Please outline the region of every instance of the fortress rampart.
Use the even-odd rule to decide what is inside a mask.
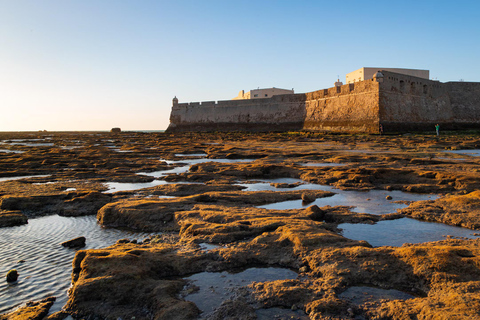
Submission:
[[[199,102],[193,103],[175,103],[172,108],[168,132],[195,131],[281,131],[298,130],[377,133],[381,123],[386,131],[433,130],[435,124],[439,123],[443,129],[480,128],[480,83],[466,82],[451,82],[445,83],[386,71],[382,71],[383,76],[344,85],[302,94],[277,95],[270,98]]]

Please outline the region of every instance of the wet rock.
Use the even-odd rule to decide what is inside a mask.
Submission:
[[[112,196],[108,194],[104,194],[99,192],[88,192],[90,193],[73,198],[74,199],[64,201],[63,207],[59,215],[66,216],[74,216],[95,215],[99,209],[108,203],[112,201]]]
[[[315,201],[316,199],[317,198],[313,195],[308,193],[302,193],[301,198],[304,203],[310,203]]]
[[[36,302],[31,301],[26,303],[26,305],[6,314],[0,315],[0,320],[26,320],[24,319],[33,320],[42,320],[48,314],[49,310],[57,298],[53,297],[49,297],[40,301]]]
[[[83,237],[78,237],[61,243],[62,246],[70,248],[80,248],[85,246],[86,238],[82,236]]]
[[[13,282],[17,281],[18,277],[19,274],[18,274],[17,270],[13,269],[9,271],[8,272],[6,275],[6,281],[9,282]]]
[[[307,215],[311,220],[316,221],[324,221],[326,213],[316,205],[313,205],[305,209]]]
[[[0,211],[0,228],[3,227],[8,227],[26,224],[28,223],[28,220],[26,216],[20,211]]]
[[[393,199],[392,196],[388,195],[386,196],[386,200],[392,200]]]

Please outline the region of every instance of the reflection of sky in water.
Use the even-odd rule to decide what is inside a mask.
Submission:
[[[6,177],[0,178],[0,182],[14,180],[24,179],[31,178],[39,178],[48,177],[51,175],[32,175],[30,176],[24,176]]]
[[[331,191],[337,194],[331,197],[318,198],[312,203],[305,204],[300,200],[285,201],[261,206],[259,208],[282,210],[289,209],[298,209],[305,208],[314,204],[320,207],[327,206],[356,206],[352,210],[353,212],[375,214],[383,214],[395,212],[398,209],[407,207],[407,205],[392,202],[401,200],[408,201],[433,200],[438,197],[434,195],[417,194],[398,191],[373,190],[367,191],[345,191],[326,186],[322,186],[326,189],[321,190]],[[387,195],[392,196],[393,200],[386,200]]]
[[[158,185],[167,184],[167,182],[162,180],[154,180],[150,182],[140,183],[123,183],[113,182],[105,183],[108,187],[109,189],[104,193],[110,193],[122,191],[129,191],[153,187]]]
[[[61,217],[57,215],[28,219],[28,224],[12,227],[2,228],[0,239],[0,273],[3,277],[9,270],[15,268],[20,274],[18,282],[10,285],[3,278],[0,282],[0,314],[29,300],[39,300],[51,296],[56,296],[57,300],[50,311],[52,313],[60,310],[67,301],[67,292],[71,282],[72,260],[77,250],[62,247],[60,243],[76,237],[86,236],[86,245],[83,249],[91,249],[100,248],[112,245],[119,239],[127,238],[141,240],[157,233],[132,232],[118,229],[103,228],[97,222],[95,216],[72,217]],[[25,261],[19,264],[19,260]]]
[[[179,153],[177,154],[173,154],[177,157],[204,157],[208,155],[205,153],[199,153],[185,154]]]
[[[0,149],[0,152],[7,153],[14,153],[18,154],[23,153],[26,151],[12,150],[4,149]]]
[[[417,243],[444,240],[446,235],[451,235],[457,237],[465,237],[474,239],[478,237],[472,236],[475,231],[469,229],[447,225],[439,223],[421,221],[409,218],[402,218],[394,220],[380,221],[375,224],[354,224],[346,223],[337,225],[343,230],[342,235],[348,239],[359,240],[365,240],[373,246],[400,246],[406,243]]]
[[[313,167],[329,167],[340,166],[344,166],[348,164],[336,163],[324,163],[318,162],[320,163],[313,162],[310,162],[306,163],[297,163],[302,166]]]
[[[288,269],[282,268],[251,268],[239,273],[217,272],[204,272],[193,275],[184,279],[193,281],[194,284],[200,288],[199,291],[193,293],[186,296],[185,300],[195,303],[200,310],[205,313],[209,313],[220,306],[222,302],[234,295],[233,289],[243,286],[246,286],[253,282],[262,282],[297,278],[297,273]]]
[[[227,163],[242,162],[250,162],[254,160],[246,159],[236,159],[232,160],[228,159],[193,159],[189,160],[183,161],[178,161],[160,160],[166,162],[169,164],[186,164],[171,169],[151,172],[142,172],[137,174],[144,175],[159,178],[166,176],[170,174],[178,174],[183,173],[188,171],[191,165],[199,163],[214,162],[223,162]],[[153,187],[158,185],[169,184],[204,184],[200,182],[181,182],[177,181],[173,182],[169,182],[162,180],[154,180],[154,181],[143,183],[123,183],[113,182],[105,183],[109,189],[106,193],[111,193],[121,191],[129,191],[136,190]]]
[[[284,191],[307,190],[322,190],[329,191],[333,188],[329,186],[315,184],[305,183],[300,179],[294,178],[274,178],[272,179],[265,179],[257,180],[253,179],[253,181],[260,181],[262,182],[246,183],[238,183],[234,184],[246,187],[243,191]],[[290,184],[297,183],[299,182],[304,184],[291,188],[277,188],[269,184],[273,183],[286,183]]]
[[[395,300],[405,300],[415,298],[415,297],[411,295],[397,290],[391,289],[388,290],[384,289],[369,287],[357,286],[355,287],[350,287],[345,291],[338,295],[339,298],[348,300],[353,303],[358,305],[363,304],[367,302],[371,302],[380,300],[384,299]]]
[[[445,151],[445,152],[458,154],[465,155],[476,156],[480,156],[480,149],[471,149],[469,150],[453,150]]]

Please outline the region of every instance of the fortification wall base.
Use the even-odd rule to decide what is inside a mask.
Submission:
[[[414,132],[428,132],[435,133],[435,125],[438,123],[440,126],[440,131],[474,130],[480,130],[480,123],[469,123],[447,122],[421,122],[417,123],[393,122],[383,122],[382,125],[384,129],[384,133],[391,133]]]
[[[185,124],[174,126],[176,127],[170,126],[166,129],[166,133],[185,132],[190,132],[194,131],[199,132],[277,132],[294,131],[298,131],[302,130],[303,126],[303,122],[292,122],[288,123],[280,123],[276,124],[266,123],[211,123],[207,125],[203,124]]]

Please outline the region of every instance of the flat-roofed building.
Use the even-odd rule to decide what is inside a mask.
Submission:
[[[397,73],[416,77],[425,79],[429,79],[429,70],[413,69],[393,68],[371,67],[364,67],[349,73],[346,76],[346,82],[347,84],[365,80],[372,79],[374,74],[378,71],[382,70]]]
[[[290,94],[294,94],[294,90],[282,89],[273,87],[273,88],[256,89],[245,92],[242,89],[239,93],[237,97],[233,98],[233,100],[248,99],[254,99],[269,98],[276,95]]]

